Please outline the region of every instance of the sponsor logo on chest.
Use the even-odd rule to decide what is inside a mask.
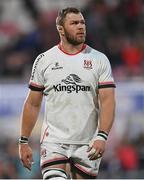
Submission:
[[[82,84],[85,82],[77,75],[75,74],[70,74],[70,75],[66,77],[67,78],[61,80],[61,83],[57,84],[58,85],[53,85],[53,88],[55,92],[67,91],[65,92],[69,93],[75,92],[78,93],[80,91],[91,91],[91,87],[87,85]]]

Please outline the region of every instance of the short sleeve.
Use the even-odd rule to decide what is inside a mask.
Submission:
[[[29,88],[34,91],[43,91],[44,89],[44,82],[42,72],[42,60],[44,56],[44,54],[40,54],[36,59],[34,62],[32,69],[32,71],[29,84]]]
[[[110,63],[107,57],[103,54],[100,59],[99,75],[98,89],[99,88],[108,88],[112,87],[114,88],[116,87],[114,81],[113,77]]]

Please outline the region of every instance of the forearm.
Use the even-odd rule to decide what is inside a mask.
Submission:
[[[100,119],[99,130],[109,133],[109,131],[110,131],[114,120],[115,110],[115,100],[113,99],[114,100],[110,99],[107,99],[103,102],[102,103],[100,109]]]
[[[21,132],[21,136],[24,136],[29,137],[34,127],[38,117],[39,109],[40,111],[40,106],[35,106],[27,102],[26,102],[24,106],[23,112],[22,115],[22,119]]]
[[[101,157],[105,150],[106,141],[108,137],[108,134],[111,129],[114,120],[115,104],[115,100],[107,96],[101,96],[100,100],[101,100],[100,112],[100,116],[99,119],[100,119],[99,123],[99,127],[94,136],[92,140],[90,141],[88,150],[89,154],[88,156],[90,160],[94,160]]]

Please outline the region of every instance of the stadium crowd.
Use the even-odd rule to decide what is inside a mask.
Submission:
[[[111,63],[114,75],[116,81],[121,81],[139,79],[143,80],[144,74],[144,12],[144,0],[90,0],[82,7],[82,11],[86,20],[87,28],[87,38],[86,43],[98,50],[104,52],[108,57]],[[40,8],[33,0],[21,0],[18,7],[24,11],[18,10],[24,14],[22,15],[15,15],[15,19],[10,21],[7,9],[7,5],[10,6],[9,2],[0,1],[0,81],[3,83],[7,83],[12,81],[17,82],[28,82],[30,75],[32,65],[34,60],[37,55],[43,52],[59,42],[59,38],[56,31],[55,22],[58,8],[49,10]],[[125,135],[118,144],[113,148],[111,152],[107,152],[104,157],[101,166],[99,178],[144,178],[144,134],[140,134],[136,139],[131,140]],[[0,178],[5,179],[30,178],[42,178],[39,169],[39,146],[37,145],[38,139],[34,139],[32,144],[34,151],[34,157],[35,161],[31,174],[26,170],[24,170],[18,158],[18,150],[16,149],[17,139],[9,137],[7,138],[4,137],[0,139]]]
[[[124,0],[120,1],[106,0],[92,0],[83,7],[82,11],[86,20],[87,28],[87,43],[91,46],[107,54],[107,55],[111,62],[115,78],[119,80],[136,77],[142,77],[144,74],[144,40],[143,42],[144,36],[143,32],[144,30],[144,0]],[[33,61],[38,54],[43,52],[59,42],[58,33],[56,32],[55,21],[58,9],[46,10],[46,9],[42,11],[32,0],[22,0],[19,8],[23,9],[23,14],[29,16],[22,19],[21,17],[17,15],[16,19],[11,21],[6,19],[5,11],[3,11],[3,0],[0,4],[2,11],[1,10],[0,36],[1,40],[0,45],[0,56],[1,60],[0,73],[1,77],[18,77],[25,80],[30,71]],[[11,16],[15,13],[11,13]]]

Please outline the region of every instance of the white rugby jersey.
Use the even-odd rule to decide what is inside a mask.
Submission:
[[[74,54],[69,54],[65,52],[61,49],[60,45],[57,45],[37,57],[34,63],[31,77],[29,87],[31,90],[38,91],[42,91],[45,96],[46,100],[45,109],[45,114],[42,128],[41,141],[50,142],[72,144],[87,144],[94,136],[97,132],[98,124],[98,98],[97,89],[102,88],[115,87],[114,81],[112,76],[111,67],[109,61],[106,56],[102,53],[84,44],[82,48],[78,53]]]

